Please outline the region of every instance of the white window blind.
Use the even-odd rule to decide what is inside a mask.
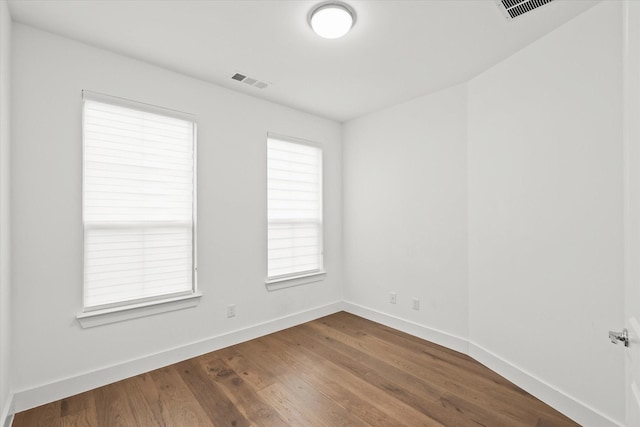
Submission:
[[[156,113],[145,109],[114,104],[93,98],[85,92],[83,111],[83,212],[84,234],[84,308],[88,310],[152,300],[161,297],[184,295],[195,292],[194,238],[195,164],[195,122]]]
[[[304,275],[322,271],[323,267],[322,238],[322,150],[316,146],[289,141],[283,138],[270,135],[267,141],[268,199],[268,279],[277,279]]]

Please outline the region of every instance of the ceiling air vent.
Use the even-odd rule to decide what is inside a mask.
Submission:
[[[232,79],[260,89],[263,89],[268,87],[268,83],[252,78],[240,73],[236,73],[230,78]]]
[[[554,0],[498,0],[498,5],[499,3],[501,9],[505,12],[507,17],[511,19],[515,18],[549,3]]]

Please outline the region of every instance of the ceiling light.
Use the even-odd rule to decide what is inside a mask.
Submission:
[[[320,4],[313,8],[309,16],[309,23],[315,33],[324,38],[333,39],[341,37],[348,33],[355,21],[355,12],[351,7],[344,3],[340,2],[331,1]]]

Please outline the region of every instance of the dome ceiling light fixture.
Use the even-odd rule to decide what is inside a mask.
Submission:
[[[347,4],[337,1],[328,1],[317,5],[312,9],[308,17],[309,24],[316,34],[323,38],[332,39],[340,38],[348,33],[355,23],[356,17],[355,11]]]

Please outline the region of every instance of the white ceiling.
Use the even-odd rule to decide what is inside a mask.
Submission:
[[[209,0],[10,0],[10,9],[14,20],[161,66],[187,75],[336,120],[342,121],[468,80],[596,4],[599,0],[557,0],[515,20],[508,21],[494,0],[346,0],[357,12],[357,21],[352,31],[342,39],[328,40],[316,36],[306,23],[309,10],[320,1],[294,0],[237,0],[233,1]],[[236,71],[269,83],[267,89],[258,89],[230,79]]]

